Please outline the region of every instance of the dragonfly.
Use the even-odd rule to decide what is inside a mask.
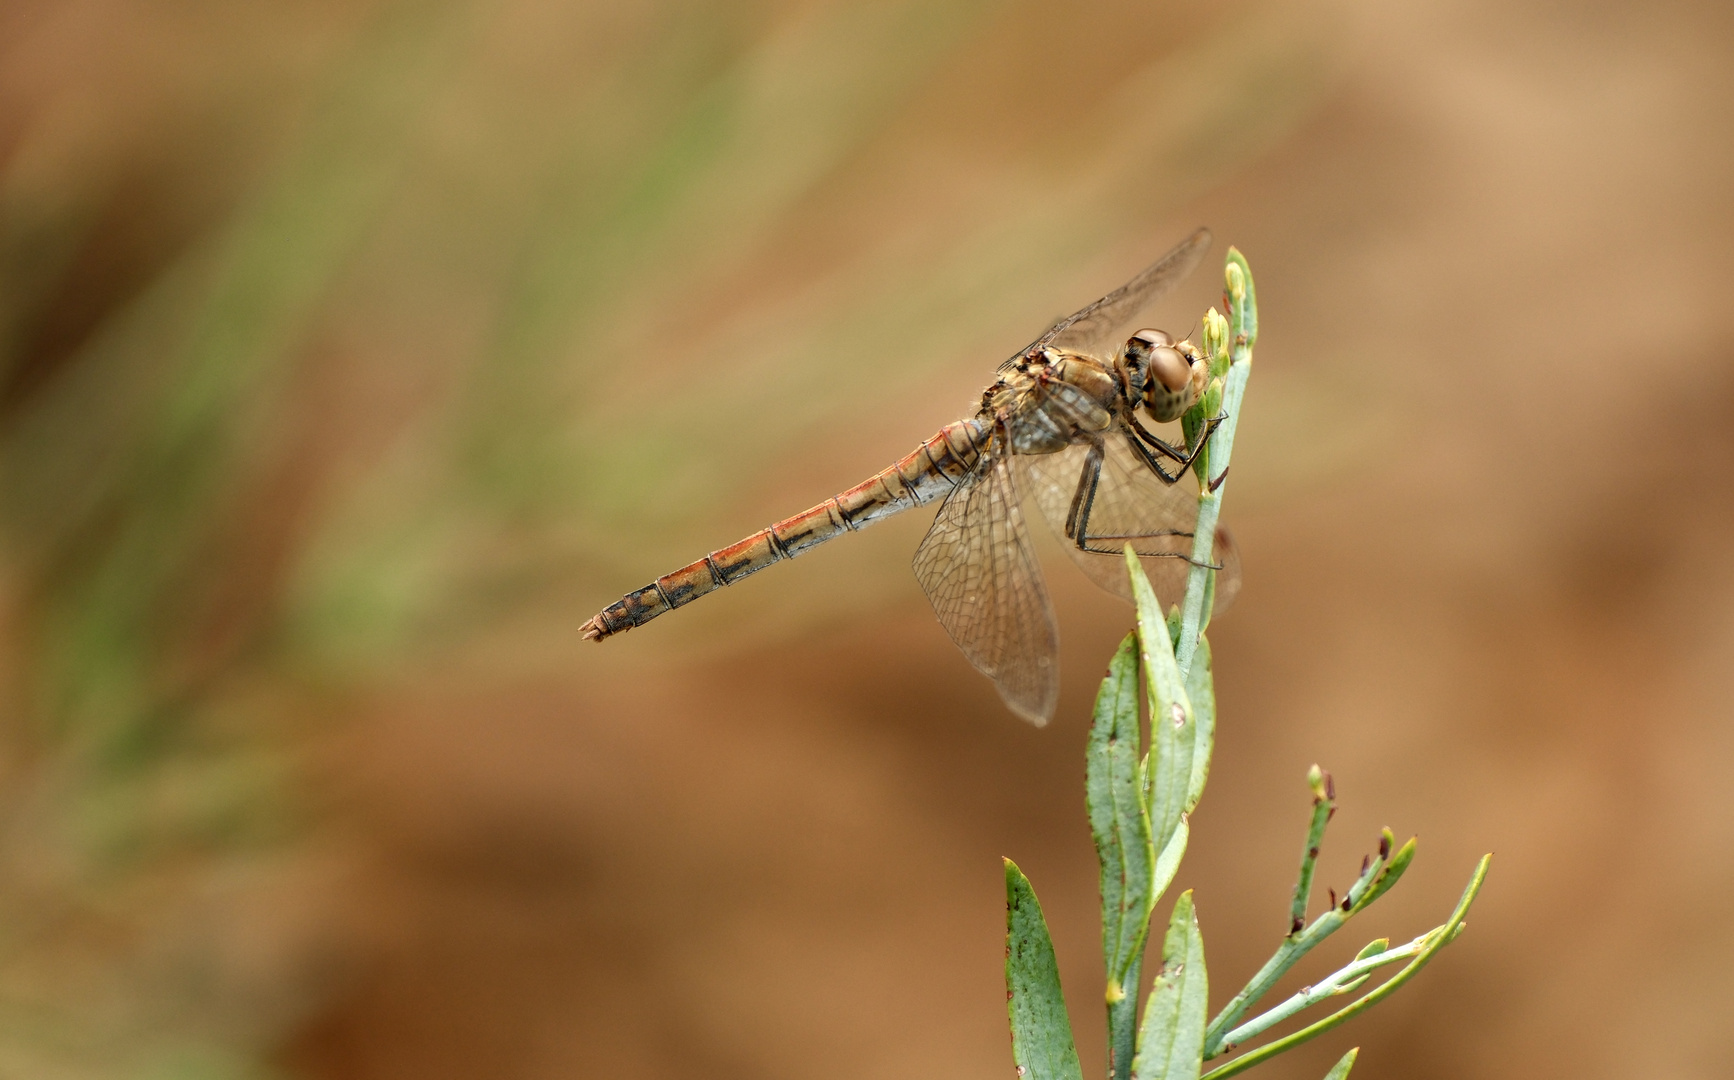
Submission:
[[[916,507],[938,503],[937,515],[913,558],[913,570],[944,629],[969,661],[992,681],[1010,711],[1041,726],[1053,717],[1059,688],[1057,619],[1022,514],[1026,489],[1075,562],[1099,586],[1130,600],[1124,552],[1128,543],[1142,559],[1163,604],[1177,603],[1191,568],[1198,495],[1182,483],[1225,413],[1207,420],[1190,439],[1165,440],[1144,424],[1175,422],[1201,398],[1209,383],[1209,359],[1193,344],[1152,328],[1125,333],[1139,314],[1194,269],[1211,242],[1210,231],[1201,228],[1123,285],[1057,323],[1001,365],[973,415],[946,425],[902,459],[854,487],[628,593],[582,625],[586,639],[604,640],[837,537]],[[1215,603],[1223,608],[1238,587],[1238,560],[1226,532],[1218,530],[1209,566],[1217,571]]]

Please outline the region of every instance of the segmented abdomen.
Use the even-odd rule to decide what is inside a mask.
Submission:
[[[595,640],[630,629],[781,560],[790,558],[846,532],[851,532],[912,507],[932,502],[949,492],[975,467],[987,442],[988,426],[978,419],[967,419],[948,425],[900,461],[863,482],[802,513],[771,526],[634,591],[590,619],[581,630],[586,638]]]

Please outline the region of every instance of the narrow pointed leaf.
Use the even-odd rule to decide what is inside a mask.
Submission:
[[[1214,745],[1215,707],[1211,653],[1208,641],[1201,633],[1191,667],[1186,672],[1185,686],[1188,699],[1193,709],[1195,729],[1190,781],[1183,811],[1189,814],[1199,804],[1207,779]]]
[[[1133,1080],[1196,1080],[1201,1069],[1208,990],[1203,944],[1194,909],[1191,890],[1177,898],[1164,942],[1162,968],[1154,983],[1146,1006],[1133,1065]]]
[[[1358,911],[1372,903],[1397,883],[1413,859],[1416,851],[1417,841],[1416,837],[1412,837],[1391,856],[1364,894],[1355,903],[1354,910]]]
[[[1173,882],[1189,842],[1189,824],[1183,816],[1168,841],[1156,859],[1151,890],[1152,906]]]
[[[1033,887],[1010,859],[1005,861],[1007,905],[1006,986],[1014,1060],[1020,1080],[1083,1080],[1061,988],[1053,946]]]
[[[1258,335],[1258,319],[1254,281],[1247,262],[1237,248],[1230,247],[1227,257],[1228,266],[1225,270],[1225,282],[1228,301],[1231,336],[1228,342],[1231,363],[1250,363],[1252,351]]]
[[[1194,714],[1173,650],[1160,604],[1141,565],[1128,544],[1126,556],[1139,619],[1139,640],[1151,707],[1150,761],[1148,778],[1151,830],[1156,850],[1163,851],[1177,830],[1191,789],[1196,730]]]
[[[1309,775],[1309,782],[1313,790],[1313,806],[1296,885],[1292,893],[1291,908],[1291,932],[1301,929],[1308,910],[1315,872],[1324,833],[1334,811],[1334,800],[1330,792],[1330,777],[1315,763]]]
[[[1355,955],[1355,960],[1363,960],[1373,956],[1381,954],[1389,950],[1390,945],[1389,938],[1379,938],[1370,942]]]
[[[1155,857],[1148,812],[1142,796],[1139,765],[1140,717],[1136,634],[1129,634],[1114,656],[1099,691],[1087,750],[1086,797],[1092,833],[1099,860],[1104,956],[1107,973],[1106,998],[1110,1006],[1126,994],[1128,968],[1142,952],[1155,899],[1151,891],[1151,870]]]
[[[1355,1047],[1346,1053],[1325,1076],[1323,1080],[1346,1080],[1355,1061],[1358,1056],[1359,1047]]]

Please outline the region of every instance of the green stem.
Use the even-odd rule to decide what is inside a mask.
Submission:
[[[1329,774],[1315,764],[1309,772],[1309,785],[1313,790],[1314,805],[1305,848],[1291,904],[1291,917],[1290,934],[1298,932],[1304,924],[1316,865],[1325,829],[1334,812],[1334,784]]]
[[[1123,997],[1108,1005],[1109,1080],[1130,1080],[1132,1064],[1136,1049],[1137,1019],[1142,955],[1133,958],[1126,974]]]
[[[1225,1052],[1227,1033],[1256,1002],[1262,998],[1293,965],[1342,926],[1365,905],[1364,900],[1388,887],[1386,881],[1400,875],[1413,853],[1412,839],[1397,855],[1401,858],[1384,859],[1389,842],[1382,845],[1380,858],[1369,861],[1361,876],[1350,888],[1343,901],[1323,913],[1302,931],[1292,932],[1280,945],[1264,966],[1208,1025],[1205,1045],[1206,1060]]]
[[[1257,336],[1256,297],[1249,268],[1239,250],[1230,247],[1225,275],[1229,335],[1227,346],[1229,366],[1225,377],[1221,406],[1227,417],[1212,435],[1203,457],[1206,471],[1200,476],[1200,495],[1189,576],[1182,609],[1182,627],[1176,659],[1182,672],[1188,671],[1197,647],[1197,640],[1208,621],[1207,599],[1210,593],[1215,534],[1241,408],[1252,365],[1252,348]]]
[[[1450,919],[1433,933],[1433,940],[1405,967],[1382,985],[1338,1012],[1292,1034],[1252,1051],[1205,1074],[1199,1080],[1223,1080],[1295,1047],[1349,1020],[1391,994],[1429,962],[1436,953],[1454,939],[1487,874],[1492,856],[1483,857]]]
[[[1357,988],[1373,970],[1417,955],[1431,943],[1442,928],[1437,928],[1402,946],[1359,958],[1317,983],[1305,988],[1266,1012],[1242,1024],[1227,1035],[1224,1044],[1229,1049],[1243,1044],[1253,1037],[1329,997],[1349,992]]]

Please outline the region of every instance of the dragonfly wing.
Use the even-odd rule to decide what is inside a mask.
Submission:
[[[1209,229],[1201,228],[1122,286],[1058,323],[1025,352],[1050,346],[1100,356],[1112,356],[1122,343],[1119,339],[1132,320],[1191,272],[1211,244]]]
[[[1056,454],[1021,456],[1028,484],[1042,513],[1071,558],[1090,579],[1109,592],[1131,600],[1123,555],[1124,545],[1129,541],[1140,556],[1159,598],[1165,606],[1181,601],[1189,574],[1198,491],[1190,478],[1171,485],[1160,480],[1134,453],[1121,432],[1108,433],[1093,492],[1079,493],[1091,457],[1089,444],[1076,444]],[[1212,561],[1219,564],[1214,611],[1223,612],[1239,589],[1239,560],[1230,536],[1218,527]],[[1085,548],[1077,542],[1074,504],[1081,511],[1087,498]]]
[[[948,496],[913,559],[913,569],[944,628],[974,666],[994,681],[1002,699],[1015,713],[1040,726],[1052,717],[1058,696],[1058,636],[1055,616],[1023,521],[1015,475],[1003,455],[986,458],[975,473]]]

